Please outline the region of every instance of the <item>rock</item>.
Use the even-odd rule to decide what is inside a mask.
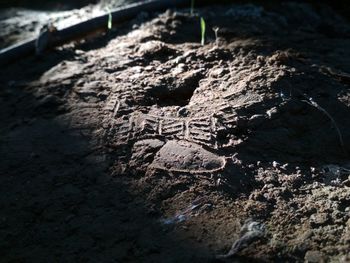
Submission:
[[[156,58],[163,58],[176,54],[176,50],[175,50],[171,48],[167,45],[162,42],[154,40],[150,41],[148,41],[139,45],[137,49],[138,54],[142,57],[155,59]]]
[[[326,262],[326,259],[323,253],[319,251],[313,251],[311,250],[306,252],[304,259],[306,263],[319,263]]]

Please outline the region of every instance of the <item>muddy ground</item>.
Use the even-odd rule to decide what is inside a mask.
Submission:
[[[48,52],[41,58],[26,58],[0,70],[0,157],[0,212],[0,262],[350,262],[350,256],[350,125],[350,24],[325,6],[317,9],[302,3],[286,3],[268,7],[253,5],[210,6],[197,9],[192,17],[187,10],[170,10],[164,13],[150,14],[145,13],[105,34],[94,39],[72,43]],[[206,18],[206,45],[200,45],[199,16]]]

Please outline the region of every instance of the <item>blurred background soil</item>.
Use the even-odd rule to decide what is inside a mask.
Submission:
[[[0,49],[7,47],[16,43],[22,42],[30,38],[36,37],[41,27],[51,22],[58,28],[65,27],[105,13],[110,9],[117,8],[125,5],[143,1],[137,0],[80,0],[76,1],[62,0],[53,1],[33,0],[4,0],[0,2]],[[324,0],[322,1],[294,1],[297,2],[304,2],[313,4],[316,8],[321,4],[326,4],[330,6],[336,11],[349,19],[350,17],[350,6],[348,1],[332,1]],[[244,0],[236,1],[218,0],[214,4],[229,3],[254,3],[261,4],[272,7],[280,1],[250,1]],[[208,4],[214,2],[211,0],[197,1],[196,5]]]

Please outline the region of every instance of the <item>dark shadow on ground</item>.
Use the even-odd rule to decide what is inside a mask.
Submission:
[[[173,235],[159,222],[159,215],[149,213],[142,196],[133,196],[128,189],[128,180],[126,176],[120,175],[112,179],[108,172],[108,158],[99,144],[98,138],[92,135],[98,124],[85,119],[79,120],[78,108],[73,105],[56,104],[51,101],[42,104],[42,98],[38,97],[36,87],[31,86],[27,81],[36,79],[43,71],[67,57],[56,54],[57,57],[52,58],[43,65],[38,62],[34,67],[21,69],[21,76],[17,75],[18,65],[10,66],[0,78],[1,85],[0,98],[1,102],[0,117],[1,126],[0,153],[1,157],[0,166],[1,215],[0,230],[1,253],[3,262],[166,262],[203,262],[209,256],[207,251],[191,245],[187,241]],[[98,108],[90,110],[92,115],[98,114]],[[33,59],[19,64],[29,64]]]

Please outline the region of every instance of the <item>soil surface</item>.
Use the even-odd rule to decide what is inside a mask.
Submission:
[[[267,7],[252,5],[207,6],[197,10],[191,16],[188,10],[172,10],[158,14],[142,13],[136,18],[97,38],[72,43],[48,52],[40,58],[27,58],[0,70],[0,192],[0,252],[2,262],[314,262],[350,262],[350,89],[350,24],[325,6],[317,9],[302,3],[285,3]],[[206,43],[200,46],[199,16],[206,20]]]

